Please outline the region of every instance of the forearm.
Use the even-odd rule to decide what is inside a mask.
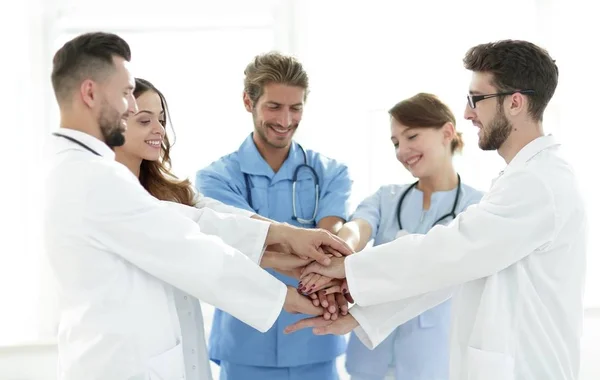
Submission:
[[[340,231],[344,224],[344,220],[338,217],[334,216],[329,216],[323,218],[318,222],[317,227],[318,228],[324,229],[334,234],[338,234],[339,230]]]
[[[288,224],[284,223],[275,222],[271,222],[266,236],[265,243],[265,247],[277,244],[284,244],[288,241],[290,236],[293,232],[297,228]]]
[[[253,219],[254,219],[267,222],[273,223],[274,221],[270,219],[264,217],[258,214],[254,214],[250,217]]]
[[[337,234],[344,241],[356,252],[360,251],[366,246],[370,239],[372,232],[371,225],[370,227],[369,223],[362,219],[356,219],[344,224],[344,225]]]

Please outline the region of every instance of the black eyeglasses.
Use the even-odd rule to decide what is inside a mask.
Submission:
[[[467,98],[469,106],[473,109],[475,109],[476,105],[476,103],[482,100],[495,97],[502,96],[512,95],[516,93],[527,94],[534,94],[534,90],[514,90],[516,91],[497,93],[493,94],[477,95],[468,95]]]

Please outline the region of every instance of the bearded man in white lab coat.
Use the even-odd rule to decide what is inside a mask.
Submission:
[[[303,274],[318,273],[334,278],[346,278],[347,289],[356,302],[349,314],[335,321],[327,321],[319,317],[304,320],[287,328],[287,332],[313,326],[315,334],[344,334],[354,329],[365,345],[375,347],[396,327],[453,295],[453,317],[451,337],[450,378],[457,380],[574,380],[578,378],[583,314],[583,296],[586,261],[586,211],[573,170],[562,156],[560,146],[554,137],[544,134],[542,125],[543,113],[557,86],[558,68],[545,50],[529,42],[506,40],[472,47],[464,58],[465,67],[473,73],[465,115],[478,129],[479,145],[482,150],[496,150],[507,164],[478,205],[471,206],[447,226],[438,225],[424,235],[409,235],[350,256],[334,260],[332,265],[325,267],[315,263],[305,269]],[[338,286],[325,292],[340,291]]]
[[[62,380],[101,379],[209,379],[208,362],[204,357],[203,369],[191,366],[196,373],[185,373],[179,321],[173,294],[175,288],[224,310],[263,333],[272,327],[281,310],[321,315],[323,310],[261,269],[260,264],[282,269],[309,263],[305,257],[327,264],[331,261],[322,251],[332,248],[342,254],[351,254],[349,248],[336,237],[324,231],[308,230],[237,215],[220,214],[207,208],[198,209],[161,202],[149,195],[126,167],[114,160],[113,147],[123,144],[127,118],[137,109],[133,95],[134,79],[128,68],[131,52],[126,42],[114,34],[90,33],[79,36],[68,42],[56,53],[53,63],[52,82],[61,112],[61,129],[51,138],[54,150],[52,167],[47,177],[45,211],[45,248],[57,288],[59,301],[58,362],[58,378]],[[262,255],[266,248],[283,248],[278,257]]]

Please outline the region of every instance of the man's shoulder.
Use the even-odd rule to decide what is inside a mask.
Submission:
[[[322,171],[329,174],[342,172],[343,171],[348,171],[349,169],[348,165],[340,159],[333,158],[329,156],[319,152],[309,149],[306,150],[308,162],[317,170]]]
[[[202,168],[197,171],[197,176],[209,175],[216,176],[221,176],[225,175],[230,176],[235,173],[240,173],[241,171],[238,151],[236,151],[225,155],[212,162],[206,166]]]
[[[63,175],[70,176],[74,179],[88,177],[96,177],[106,175],[112,175],[125,167],[116,161],[97,156],[92,155],[86,152],[76,151],[63,151],[52,156],[47,164],[48,175]]]

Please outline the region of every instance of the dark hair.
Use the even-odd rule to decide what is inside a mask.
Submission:
[[[553,96],[558,82],[558,67],[547,51],[530,42],[517,40],[504,40],[496,42],[481,44],[471,48],[466,54],[463,61],[466,69],[477,72],[489,73],[493,75],[493,85],[501,92],[515,92],[519,90],[533,90],[533,95],[526,94],[529,98],[529,106],[528,110],[534,120],[541,121],[546,107]],[[503,102],[504,96],[498,98],[499,103]]]
[[[126,41],[114,34],[101,32],[94,32],[80,35],[65,43],[54,55],[51,79],[55,94],[59,103],[70,98],[73,91],[86,79],[101,80],[114,68],[114,56],[120,57],[128,61],[132,60],[130,48]]]
[[[244,90],[248,95],[252,102],[255,104],[263,93],[265,85],[272,83],[277,83],[304,88],[306,98],[309,85],[308,76],[302,65],[296,58],[276,52],[270,52],[268,53],[256,56],[252,62],[248,64],[244,72],[245,76],[244,83]]]
[[[440,129],[447,123],[451,123],[456,127],[456,120],[450,108],[440,100],[437,96],[426,93],[418,93],[412,97],[404,100],[393,106],[388,112],[395,120],[407,127],[414,128],[431,128]],[[461,152],[464,145],[461,132],[456,132],[451,144],[451,153]]]
[[[142,160],[139,177],[141,185],[152,195],[157,199],[175,202],[193,206],[195,197],[191,183],[188,179],[180,180],[171,172],[171,168],[170,149],[172,145],[169,140],[166,133],[162,143],[160,159],[156,161]],[[135,84],[134,97],[138,98],[143,94],[150,91],[155,93],[159,96],[166,119],[172,127],[168,106],[164,95],[151,83],[145,79],[135,78]]]

